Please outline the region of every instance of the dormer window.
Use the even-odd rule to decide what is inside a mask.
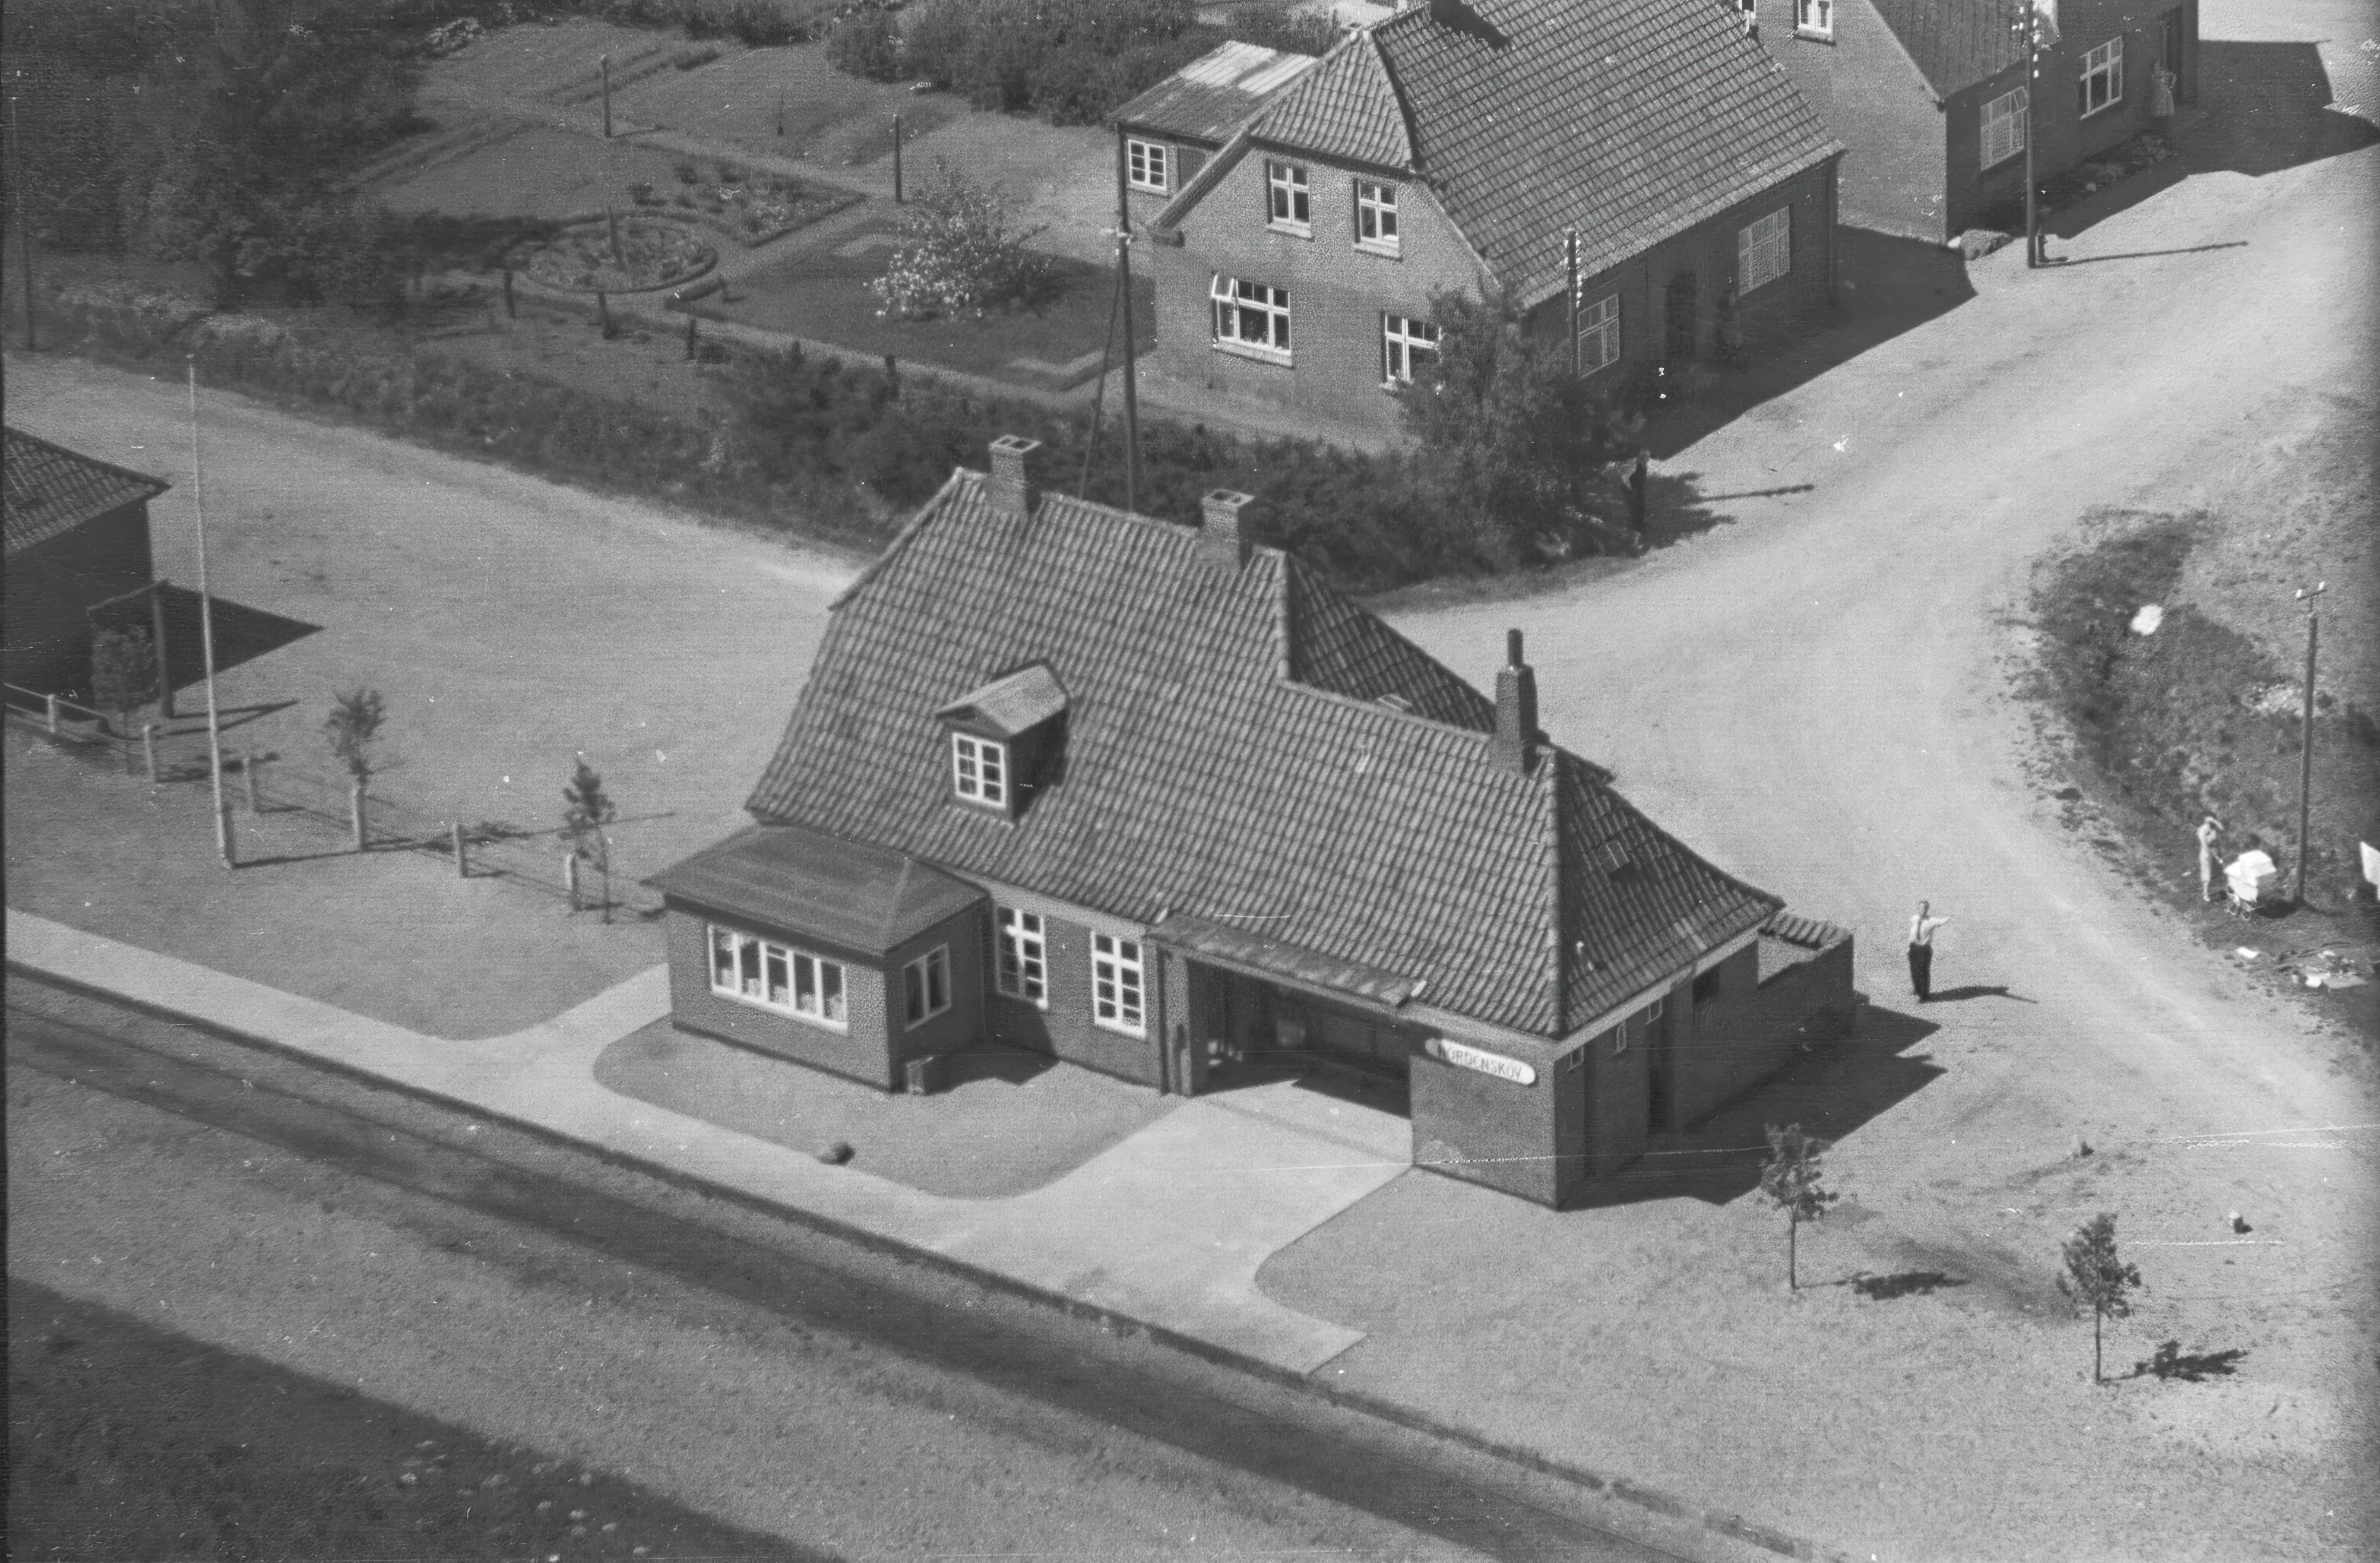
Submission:
[[[1063,759],[1066,694],[1046,664],[1032,664],[976,689],[935,713],[949,733],[952,796],[958,803],[1014,818],[1027,807],[1035,792],[1057,781]]]
[[[965,733],[952,734],[954,788],[960,798],[1005,810],[1008,805],[1008,753],[1006,744]]]

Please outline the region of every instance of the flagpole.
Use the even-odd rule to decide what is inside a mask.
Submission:
[[[197,534],[197,570],[207,709],[207,725],[216,842],[219,854],[226,869],[237,867],[225,793],[211,595],[208,575],[194,357],[185,357],[188,384],[192,479],[192,501]]]
[[[2022,0],[2024,18],[2026,115],[2024,153],[2026,268],[2038,269],[2041,265],[2034,145],[2036,125],[2033,117],[2033,96],[2037,81],[2038,0]]]

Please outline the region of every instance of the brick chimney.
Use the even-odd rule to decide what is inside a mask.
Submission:
[[[1220,489],[1207,492],[1202,498],[1203,521],[1198,550],[1200,558],[1236,570],[1247,561],[1251,540],[1245,533],[1244,511],[1253,503],[1253,496],[1244,492]]]
[[[1038,492],[1030,474],[1033,454],[1041,448],[1040,442],[1015,435],[1002,435],[990,445],[991,470],[987,492],[990,503],[997,510],[1012,515],[1029,518],[1038,505]]]
[[[1496,726],[1491,754],[1500,767],[1524,775],[1534,763],[1537,724],[1536,691],[1533,669],[1524,660],[1522,630],[1508,629],[1508,664],[1498,672]]]

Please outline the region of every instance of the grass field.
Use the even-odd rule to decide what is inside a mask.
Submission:
[[[721,1524],[625,1483],[525,1448],[511,1448],[285,1369],[162,1331],[11,1276],[8,1286],[8,1556],[15,1560],[288,1559],[377,1558],[394,1563],[460,1558],[802,1558],[797,1549]]]

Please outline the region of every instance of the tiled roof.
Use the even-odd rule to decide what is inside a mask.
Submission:
[[[1117,125],[1216,146],[1241,127],[1270,100],[1313,67],[1317,57],[1234,41],[1220,46],[1123,105],[1110,117]]]
[[[1978,5],[1974,0],[1873,0],[1876,10],[1937,97],[1944,97],[1988,79],[2017,65],[2022,57],[2021,40],[2010,25],[2016,7]]]
[[[128,469],[103,463],[11,428],[5,430],[5,551],[10,556],[132,502],[145,500],[165,491],[171,485]]]
[[[695,854],[644,882],[666,894],[710,911],[744,917],[770,929],[811,936],[846,950],[881,954],[984,899],[980,891],[912,857],[867,843],[841,841],[807,828],[756,826]]]
[[[1052,493],[1027,521],[993,508],[981,475],[960,471],[837,608],[782,744],[747,806],[764,822],[802,824],[1148,925],[1172,917],[1260,926],[1307,971],[1343,967],[1423,984],[1430,1006],[1544,1036],[1559,1036],[1768,917],[1778,903],[1717,871],[1645,820],[1584,760],[1548,750],[1525,776],[1495,763],[1492,704],[1284,553],[1260,548],[1239,568],[1202,554],[1198,532]],[[1052,669],[1070,697],[1063,772],[1013,822],[950,801],[944,732],[934,713],[1002,670],[1038,661]]]
[[[970,717],[982,721],[1006,737],[1018,736],[1062,712],[1068,703],[1065,692],[1047,665],[1038,663],[995,680],[936,712],[941,717]]]
[[[1307,148],[1318,155],[1411,167],[1432,187],[1464,236],[1524,307],[1560,291],[1565,277],[1565,228],[1579,229],[1582,270],[1598,272],[1763,191],[1842,151],[1773,59],[1742,31],[1732,9],[1704,0],[1429,0],[1352,38],[1249,127],[1257,140]]]
[[[1364,29],[1335,48],[1296,89],[1283,96],[1251,128],[1256,139],[1354,162],[1401,170],[1415,167],[1417,156],[1406,114],[1373,30]]]

